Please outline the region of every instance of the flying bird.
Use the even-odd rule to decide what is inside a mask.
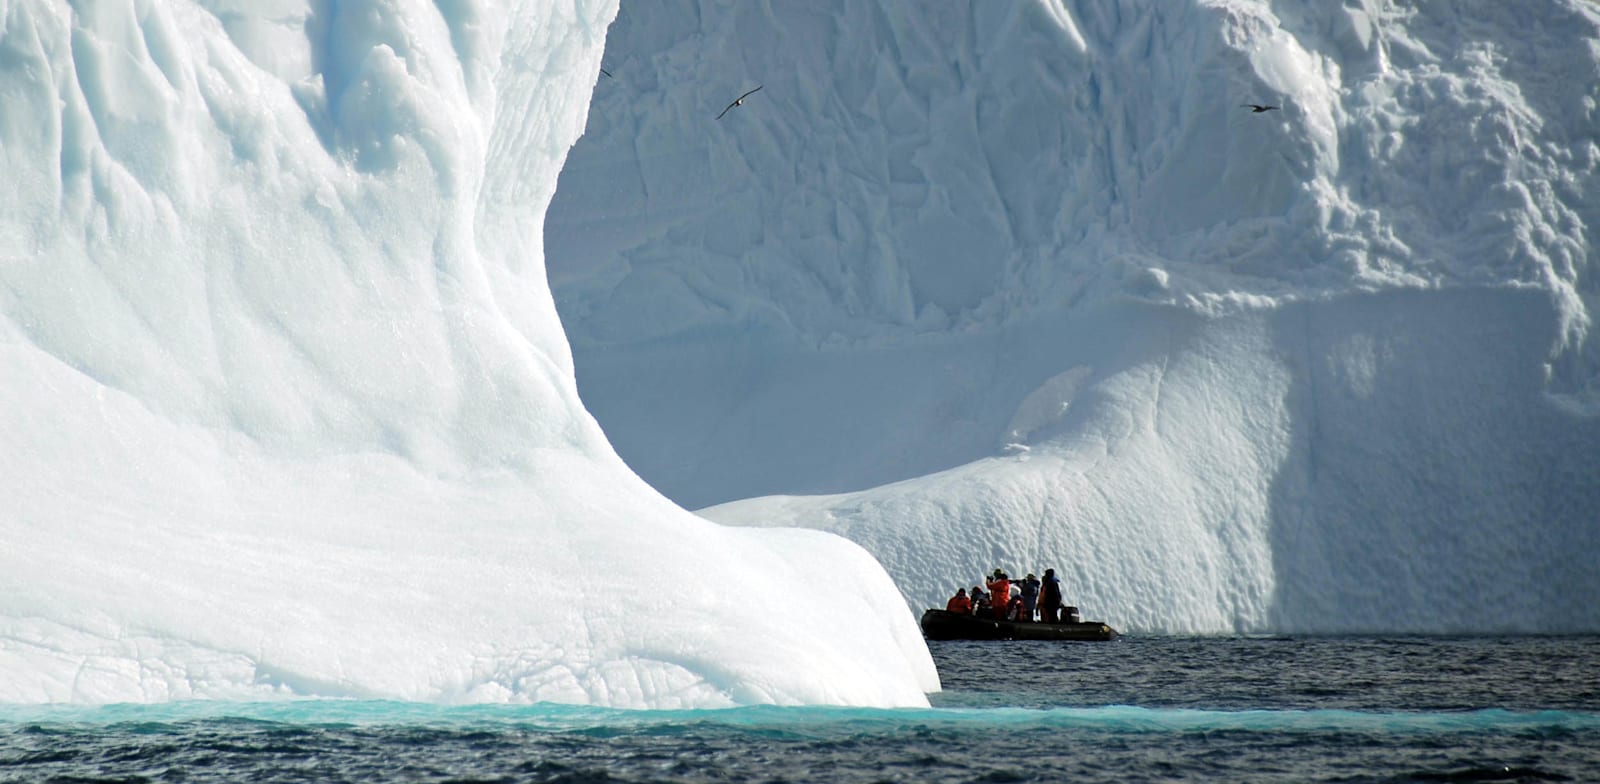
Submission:
[[[746,97],[762,89],[762,85],[758,85],[757,87],[747,92],[740,96],[717,115],[716,119],[719,120],[729,111],[734,107],[742,105]]]
[[[602,74],[609,78],[614,78],[610,72],[603,68],[601,68],[600,71]]]
[[[1262,113],[1268,111],[1279,109],[1281,107],[1270,105],[1243,104],[1240,106],[1251,108],[1253,113]]]

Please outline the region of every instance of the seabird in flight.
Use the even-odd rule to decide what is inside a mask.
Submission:
[[[1279,109],[1281,107],[1270,105],[1243,104],[1240,106],[1251,108],[1253,113],[1262,113],[1268,111]]]
[[[717,115],[716,119],[719,120],[729,111],[734,107],[742,105],[746,97],[761,89],[761,84],[740,96]]]

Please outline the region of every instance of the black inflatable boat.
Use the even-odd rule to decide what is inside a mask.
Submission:
[[[921,616],[921,628],[926,639],[933,640],[1030,640],[1053,641],[1111,641],[1118,636],[1116,631],[1102,622],[1094,621],[1049,624],[1037,622],[1011,622],[984,616],[961,614],[930,608]]]

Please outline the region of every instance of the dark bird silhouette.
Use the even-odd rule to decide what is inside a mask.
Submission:
[[[611,73],[610,73],[605,69],[601,67],[600,72],[609,78],[614,78]]]
[[[1251,108],[1253,113],[1262,113],[1268,111],[1279,109],[1281,107],[1270,105],[1243,104],[1240,106]]]
[[[719,120],[729,111],[736,106],[741,106],[746,98],[753,93],[762,89],[761,84],[740,96],[717,115],[716,119]]]

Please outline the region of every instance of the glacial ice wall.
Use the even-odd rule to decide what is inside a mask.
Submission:
[[[547,222],[552,290],[572,344],[582,396],[626,461],[670,497],[729,523],[822,527],[859,541],[884,562],[914,607],[929,606],[998,565],[1016,573],[1055,565],[1084,610],[1133,631],[1596,631],[1600,581],[1583,561],[1600,546],[1600,344],[1590,336],[1599,298],[1590,232],[1600,219],[1600,10],[1574,0],[1513,4],[1219,1],[898,5],[846,1],[783,7],[686,1],[624,5],[612,30],[586,133],[570,156]],[[756,83],[764,88],[718,121],[716,112]],[[1240,104],[1280,105],[1258,115]]]
[[[667,501],[624,467],[578,399],[570,355],[545,279],[541,225],[564,158],[581,131],[615,2],[199,2],[0,0],[0,410],[0,702],[91,702],[327,696],[442,701],[563,701],[629,707],[710,707],[757,702],[922,705],[939,682],[910,615],[883,569],[857,545],[817,531],[755,532],[712,525]]]

